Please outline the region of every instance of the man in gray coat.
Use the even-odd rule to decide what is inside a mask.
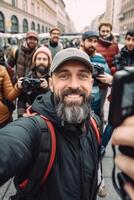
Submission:
[[[61,32],[60,33],[60,29],[57,27],[53,27],[50,31],[50,39],[47,44],[44,45],[47,46],[50,50],[52,55],[52,59],[54,57],[56,53],[63,49],[63,46],[61,42],[59,41]]]

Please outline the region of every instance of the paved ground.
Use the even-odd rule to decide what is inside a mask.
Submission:
[[[101,199],[108,200],[120,200],[120,198],[117,194],[113,187],[111,176],[112,175],[113,161],[113,154],[111,146],[111,141],[110,141],[107,148],[105,156],[103,159],[103,163],[102,161],[103,167],[103,174],[105,181],[105,182],[107,189],[107,196],[104,198],[99,198],[99,196],[97,200],[103,200]],[[106,121],[108,117],[109,106],[109,102],[106,100],[104,109],[105,117],[104,115],[105,121]],[[107,93],[110,93],[110,89],[109,92]]]
[[[105,181],[107,188],[107,196],[104,198],[99,198],[99,196],[97,200],[103,200],[101,199],[108,200],[120,200],[120,199],[117,195],[113,187],[111,177],[113,162],[112,155],[111,144],[109,144],[107,149],[106,154],[103,160],[103,172],[105,180]],[[0,188],[0,200],[9,200],[9,197],[10,195],[15,193],[15,191],[14,187],[12,183],[10,185],[11,179],[10,181],[5,184],[5,185]],[[108,102],[106,102],[105,109],[105,114],[106,112],[105,118],[107,117],[108,109]],[[4,198],[2,197],[5,191],[8,187],[9,185],[9,189],[8,189],[6,194]],[[16,114],[14,114],[14,119],[16,116]]]
[[[107,149],[106,154],[103,160],[103,171],[106,187],[107,185],[107,196],[104,198],[99,198],[99,196],[97,200],[103,200],[101,199],[108,200],[120,200],[119,196],[116,193],[113,187],[111,178],[113,163],[112,153],[111,144],[109,144]]]

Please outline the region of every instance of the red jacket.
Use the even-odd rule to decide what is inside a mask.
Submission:
[[[110,41],[104,40],[100,38],[98,41],[98,42],[97,46],[96,51],[103,55],[106,60],[109,67],[112,73],[113,67],[114,67],[112,63],[114,58],[117,53],[118,55],[119,50],[118,45],[115,41]]]

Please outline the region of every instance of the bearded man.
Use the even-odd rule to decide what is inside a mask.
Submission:
[[[93,71],[93,68],[87,54],[75,48],[68,48],[57,53],[52,62],[50,69],[50,73],[49,86],[51,91],[40,96],[35,100],[31,108],[33,112],[36,112],[47,117],[52,124],[55,130],[56,142],[56,153],[53,165],[45,183],[38,190],[37,194],[31,199],[38,200],[46,199],[49,200],[80,200],[84,199],[91,200],[96,200],[97,188],[98,165],[99,159],[99,146],[96,138],[94,129],[93,129],[89,120],[92,114],[90,108],[89,101],[93,83],[92,75]],[[39,150],[39,146],[41,142],[41,131],[39,125],[31,117],[22,117],[15,121],[11,125],[0,130],[0,185],[13,176],[24,173],[24,169],[28,166],[35,166],[34,156],[38,157]],[[25,193],[22,199],[30,199],[25,197],[26,193]],[[43,166],[39,166],[39,170]]]
[[[95,112],[100,118],[103,126],[104,110],[104,105],[106,97],[108,85],[109,83],[109,75],[110,71],[108,67],[107,63],[105,59],[101,54],[96,52],[96,49],[99,37],[98,33],[95,31],[85,31],[87,32],[83,33],[82,40],[82,50],[87,53],[91,62],[94,66],[94,79],[95,79],[92,92],[93,101],[92,102],[92,107]]]
[[[100,118],[102,125],[102,129],[103,131],[104,115],[104,105],[107,93],[108,86],[109,82],[109,76],[110,71],[106,61],[104,57],[99,53],[96,52],[96,48],[98,43],[99,36],[97,32],[95,31],[87,31],[83,33],[82,38],[82,50],[88,54],[89,58],[94,66],[94,83],[92,93],[92,98],[91,107]],[[99,188],[98,195],[101,197],[105,197],[106,195],[106,189],[104,181],[104,178]],[[99,174],[99,178],[100,180],[100,176]]]
[[[52,55],[52,59],[57,53],[57,52],[61,51],[63,48],[63,46],[61,42],[60,41],[61,30],[57,27],[53,27],[50,31],[50,37],[49,41],[45,44],[44,45],[48,47],[50,50]]]

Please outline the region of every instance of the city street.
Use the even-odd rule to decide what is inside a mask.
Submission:
[[[108,126],[112,131],[115,127],[113,122],[126,117],[134,110],[130,108],[134,102],[134,97],[132,94],[134,80],[130,80],[132,76],[134,65],[134,0],[104,0],[100,1],[94,0],[28,0],[0,0],[0,123],[1,127],[5,126],[9,121],[17,119],[17,115],[20,117],[30,115],[25,113],[27,106],[32,104],[37,96],[45,93],[51,89],[54,94],[54,100],[48,93],[43,98],[39,96],[31,110],[36,111],[52,120],[52,127],[43,127],[41,122],[37,119],[38,123],[28,121],[23,118],[14,125],[10,126],[6,129],[1,129],[2,135],[0,148],[3,152],[0,158],[5,160],[1,162],[1,167],[7,167],[4,172],[1,170],[1,180],[8,180],[3,178],[2,173],[4,173],[4,177],[13,177],[0,187],[0,200],[20,199],[22,197],[9,198],[17,193],[14,184],[14,176],[23,171],[27,179],[30,178],[29,171],[34,171],[34,166],[39,166],[39,172],[41,172],[42,163],[46,164],[46,158],[48,162],[45,178],[49,175],[49,179],[44,183],[44,189],[40,188],[40,184],[32,182],[34,186],[37,185],[37,191],[34,187],[35,194],[42,200],[46,199],[56,200],[73,199],[77,200],[81,199],[94,199],[95,193],[97,193],[96,184],[97,178],[98,162],[99,144],[96,146],[96,138],[93,134],[98,134],[94,125],[85,123],[91,120],[87,119],[90,110],[86,103],[88,102],[87,95],[91,93],[89,100],[94,100],[92,109],[100,116],[100,129],[105,133],[102,148],[107,142],[111,133],[102,129]],[[102,177],[100,172],[97,179],[104,178],[107,195],[102,198],[97,195],[96,200],[121,200],[114,187],[112,181],[112,172],[114,163],[112,146],[110,140],[102,160]],[[128,152],[125,146],[133,146],[131,138],[129,134],[121,134],[131,131],[131,123],[127,125],[126,119],[115,133],[113,138],[114,144],[117,144],[117,152]],[[118,164],[118,157],[115,155],[117,159],[117,164],[127,176],[132,176],[131,167],[131,160],[125,161],[120,156]],[[109,109],[109,101],[115,105],[115,109],[111,105],[110,114],[114,116],[108,119]],[[122,176],[116,186],[123,185],[125,176]],[[47,136],[39,132],[52,133]],[[12,105],[12,101],[17,102],[18,106]],[[97,192],[105,195],[105,190]],[[23,179],[23,172],[19,178]],[[124,191],[121,191],[124,199]],[[114,97],[117,97],[117,99],[110,100]],[[105,102],[105,96],[107,92],[107,97]],[[6,175],[8,170],[10,176]],[[49,151],[52,145],[52,152]],[[115,93],[111,93],[111,88]],[[118,111],[122,111],[120,116]],[[56,132],[56,142],[54,137]],[[123,147],[123,151],[118,147]],[[125,164],[128,164],[128,170]],[[114,111],[118,113],[114,115]],[[25,195],[29,199],[29,195]],[[117,179],[117,173],[115,179]]]

